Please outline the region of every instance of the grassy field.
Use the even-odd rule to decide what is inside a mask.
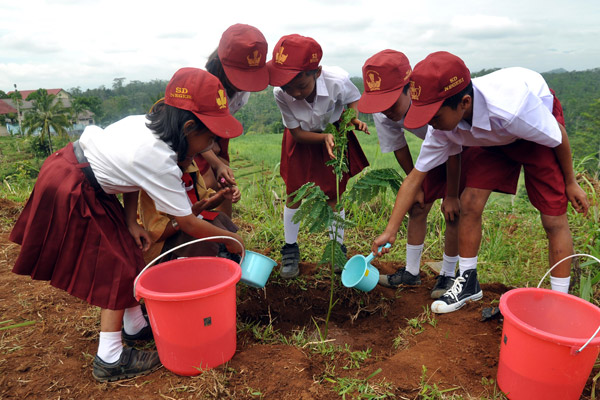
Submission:
[[[480,281],[485,282],[498,282],[514,286],[535,286],[547,269],[547,244],[537,211],[528,202],[524,188],[521,183],[516,196],[497,194],[492,195],[484,213],[483,240],[479,255]],[[285,197],[285,188],[279,174],[281,135],[245,135],[233,140],[230,146],[232,164],[243,195],[241,201],[235,206],[235,217],[253,229],[245,238],[248,249],[264,249],[281,246],[283,242],[282,214]],[[0,142],[0,179],[2,184],[0,197],[23,203],[28,197],[43,159],[31,156],[28,139],[1,137]],[[347,230],[345,242],[353,252],[368,254],[372,240],[385,228],[396,194],[389,192],[367,204],[353,205],[346,213],[347,217],[356,223],[356,228]],[[580,183],[589,195],[592,205],[588,218],[577,214],[570,208],[568,213],[575,244],[575,251],[600,257],[600,213],[598,207],[598,182],[584,173],[576,160],[576,170],[580,177]],[[430,214],[423,260],[440,260],[443,253],[443,241],[444,223],[438,204],[434,204]],[[367,135],[358,131],[358,138],[372,168],[393,168],[400,170],[392,153],[382,154],[379,149],[376,134]],[[310,235],[302,228],[299,241],[303,257],[308,261],[316,262],[322,251],[322,244],[327,241],[324,235]],[[404,260],[405,232],[403,228],[391,253],[386,258]],[[420,139],[407,133],[407,139],[415,160],[420,146]],[[597,272],[600,268],[592,264],[590,269]],[[576,269],[575,278],[579,276]]]

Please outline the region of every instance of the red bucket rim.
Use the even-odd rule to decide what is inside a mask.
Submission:
[[[235,261],[224,258],[216,257],[191,257],[187,258],[171,260],[154,266],[145,271],[139,278],[136,289],[136,297],[153,300],[168,301],[174,301],[191,300],[209,296],[220,293],[230,286],[234,286],[241,279],[241,267]],[[147,274],[152,274],[152,271],[160,271],[173,265],[188,262],[192,259],[195,260],[209,259],[214,261],[215,259],[224,264],[231,270],[232,274],[229,278],[218,284],[210,287],[201,289],[184,292],[170,293],[159,292],[145,288],[143,284]]]
[[[512,321],[519,322],[514,324],[517,328],[535,337],[562,345],[569,346],[581,346],[588,341],[595,331],[590,332],[590,337],[584,338],[573,338],[550,333],[534,327],[516,316],[513,312],[510,311],[507,305],[507,301],[513,296],[519,295],[523,292],[531,292],[540,291],[557,296],[561,296],[567,298],[571,301],[577,302],[584,306],[592,309],[600,315],[600,308],[585,300],[572,295],[544,288],[516,288],[508,291],[501,296],[499,306],[501,312],[506,322],[507,318]],[[589,346],[600,346],[600,334],[589,343]]]

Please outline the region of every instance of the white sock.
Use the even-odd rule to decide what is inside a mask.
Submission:
[[[337,239],[338,243],[343,244],[344,236],[344,229],[341,227],[339,227],[337,233]],[[334,235],[337,225],[336,221],[334,220],[329,230],[329,236],[330,240],[333,240],[335,235]],[[341,218],[341,219],[345,220],[345,210],[341,210],[339,213],[334,212],[334,214]]]
[[[415,276],[419,274],[420,269],[420,265],[422,253],[425,244],[416,245],[412,245],[407,243],[406,246],[406,271],[410,273]]]
[[[469,258],[459,257],[459,271],[461,277],[465,271],[473,269],[476,269],[477,265],[477,256],[475,257]]]
[[[121,355],[123,348],[121,336],[121,331],[113,332],[102,332],[101,330],[99,337],[99,345],[97,354],[99,358],[105,362],[110,364],[118,361]]]
[[[148,325],[148,324],[142,313],[140,304],[136,306],[131,308],[125,309],[123,319],[123,323],[125,332],[129,335],[133,335],[137,333],[142,329]]]
[[[297,242],[300,224],[298,222],[297,224],[292,222],[292,219],[298,210],[299,209],[292,209],[285,206],[284,209],[283,220],[284,218],[284,234],[285,242],[289,244],[293,244]]]
[[[570,277],[571,276],[562,278],[558,277],[551,276],[550,278],[551,286],[552,290],[553,290],[564,293],[568,293],[570,282]]]
[[[456,264],[459,260],[459,256],[447,256],[444,252],[443,256],[442,269],[441,267],[440,275],[452,277],[455,277],[456,271]]]

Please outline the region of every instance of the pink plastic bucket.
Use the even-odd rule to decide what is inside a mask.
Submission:
[[[511,399],[527,399],[562,400],[579,399],[600,351],[600,337],[596,337],[582,350],[584,346],[594,334],[600,324],[600,308],[578,297],[546,289],[534,288],[520,288],[509,291],[501,297],[499,306],[504,319],[497,379],[500,389]]]
[[[160,360],[165,367],[176,374],[188,376],[200,374],[204,370],[223,364],[232,358],[236,348],[236,283],[240,280],[241,270],[238,264],[228,259],[212,257],[193,257],[165,262],[140,273],[136,282],[135,295],[137,299],[144,298]]]

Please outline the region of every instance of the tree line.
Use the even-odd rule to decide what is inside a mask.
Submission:
[[[575,157],[581,158],[593,154],[597,168],[600,151],[600,68],[583,71],[566,71],[550,72],[542,74],[552,89],[554,89],[564,108],[566,125]],[[146,113],[154,103],[163,96],[168,80],[153,80],[147,83],[135,80],[125,84],[126,78],[114,78],[111,88],[101,86],[95,89],[82,90],[78,87],[67,90],[73,96],[71,115],[85,109],[92,111],[95,115],[95,124],[104,127],[126,116]],[[246,134],[275,134],[282,133],[284,128],[279,111],[274,99],[271,86],[265,90],[251,95],[248,104],[235,114],[242,123]],[[350,78],[362,93],[364,85],[360,76]],[[487,69],[473,73],[474,78],[494,71],[496,69]],[[372,116],[360,114],[360,118],[368,122],[372,122]],[[46,95],[40,93],[37,100],[41,104],[49,103],[38,98]],[[8,96],[0,90],[0,98]]]

